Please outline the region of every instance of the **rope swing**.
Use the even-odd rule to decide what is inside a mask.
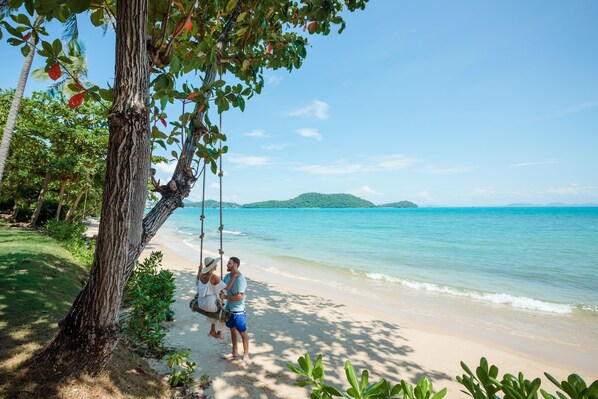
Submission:
[[[223,280],[223,257],[224,253],[223,248],[223,232],[224,228],[223,223],[223,174],[224,176],[222,165],[222,138],[219,141],[219,169],[218,173],[219,179],[219,218],[220,224],[218,229],[219,231],[219,240],[220,246],[218,251],[220,258],[220,279]],[[206,172],[207,162],[204,158],[204,163],[201,174],[203,174],[202,183],[202,194],[200,224],[201,225],[199,239],[200,237],[200,264],[203,264],[203,247],[205,234],[204,230],[205,212]],[[221,321],[226,321],[229,315],[228,311],[226,311],[220,299],[218,298],[220,311],[214,312],[207,312],[197,306],[198,305],[197,294],[190,303],[190,307],[192,311],[200,313],[210,318]],[[222,112],[219,115],[219,132],[222,132]]]

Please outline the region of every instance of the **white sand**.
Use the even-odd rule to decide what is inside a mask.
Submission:
[[[248,278],[247,306],[248,310],[248,329],[252,364],[249,370],[240,369],[237,362],[222,361],[218,354],[230,352],[230,333],[224,330],[225,340],[218,340],[208,336],[209,326],[203,316],[190,311],[188,304],[195,293],[194,280],[198,265],[183,256],[172,245],[172,238],[159,233],[148,247],[142,258],[154,249],[164,252],[163,266],[174,272],[177,285],[174,322],[166,337],[167,345],[190,349],[190,360],[197,362],[196,379],[205,373],[212,379],[212,385],[205,393],[212,398],[308,398],[310,390],[293,386],[298,377],[286,369],[285,362],[296,363],[298,357],[308,352],[314,357],[322,352],[328,382],[340,388],[347,387],[343,366],[345,360],[350,359],[358,370],[369,368],[372,382],[383,377],[394,383],[403,379],[415,383],[423,374],[431,377],[437,390],[448,386],[447,398],[465,398],[454,376],[461,375],[460,360],[465,361],[473,370],[483,355],[499,367],[501,374],[523,371],[529,379],[540,377],[545,370],[561,380],[574,371],[590,382],[598,378],[598,344],[584,335],[577,344],[575,339],[561,342],[559,337],[543,333],[536,336],[528,332],[534,328],[522,328],[523,334],[513,329],[513,323],[528,326],[541,320],[540,328],[545,329],[554,321],[526,312],[513,322],[511,312],[504,313],[498,308],[486,313],[469,307],[466,303],[405,296],[382,290],[369,296],[345,291],[334,284],[314,284],[311,279],[267,273],[267,269],[242,260],[241,270]],[[544,379],[543,388],[554,393],[553,386]],[[157,364],[158,371],[167,372],[167,367]]]

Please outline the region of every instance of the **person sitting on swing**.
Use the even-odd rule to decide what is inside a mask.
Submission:
[[[204,311],[212,313],[219,311],[219,293],[223,290],[229,290],[233,285],[239,273],[237,272],[227,284],[221,281],[220,277],[214,273],[220,258],[215,259],[207,256],[204,260],[204,265],[200,264],[196,279],[196,284],[198,296],[197,301],[197,306]],[[206,316],[207,319],[211,324],[209,335],[215,338],[221,339],[225,338],[222,334],[223,322]]]

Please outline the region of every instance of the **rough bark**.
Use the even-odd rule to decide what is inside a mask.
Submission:
[[[8,154],[9,148],[16,122],[17,116],[29,73],[35,53],[35,40],[32,35],[29,42],[30,52],[25,59],[21,73],[14,95],[3,132],[2,140],[0,144],[0,193],[2,189],[3,174]]]
[[[30,222],[30,227],[35,227],[39,216],[41,212],[49,183],[50,179],[50,173],[47,172],[43,181],[41,190],[39,194],[36,206]]]
[[[146,46],[146,32],[148,0],[122,0],[117,2],[116,55],[116,68],[113,105],[109,118],[110,139],[102,201],[102,217],[100,223],[95,256],[87,285],[77,298],[67,316],[59,325],[59,329],[49,345],[37,356],[36,361],[59,375],[68,375],[81,372],[95,374],[101,370],[110,358],[119,338],[118,313],[125,282],[129,276],[125,271],[131,239],[135,240],[141,234],[131,231],[140,227],[145,197],[145,190],[139,190],[138,181],[148,174],[147,166],[149,162],[150,151],[148,110],[149,68]]]
[[[60,216],[63,202],[64,193],[68,180],[63,180],[60,182],[60,186],[58,198],[58,204],[56,214],[56,220],[60,220]]]

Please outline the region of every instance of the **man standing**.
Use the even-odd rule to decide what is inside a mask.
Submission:
[[[238,350],[238,341],[237,332],[241,335],[244,353],[242,360],[238,367],[245,369],[249,366],[249,344],[246,329],[245,293],[247,286],[246,278],[237,271],[240,266],[240,260],[236,257],[231,257],[227,264],[227,274],[223,280],[225,284],[228,284],[234,274],[238,276],[230,289],[220,293],[220,297],[226,301],[225,309],[231,313],[226,325],[231,331],[232,352],[223,356],[223,359],[228,360],[236,359],[239,355]]]

